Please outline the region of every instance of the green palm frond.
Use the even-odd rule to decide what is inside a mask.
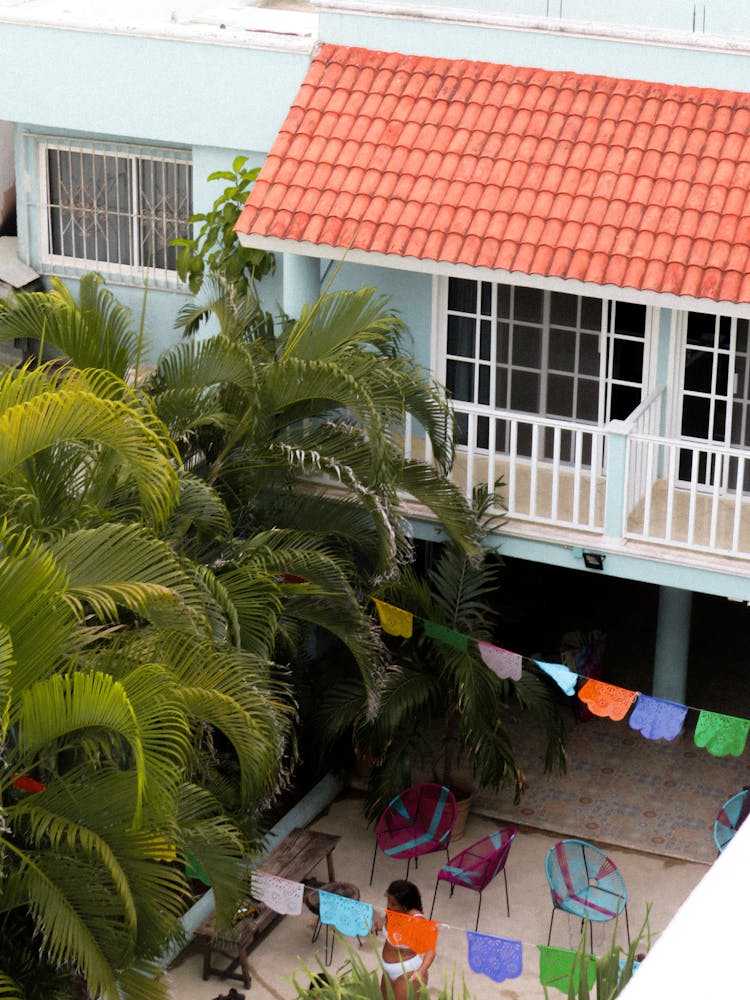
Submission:
[[[0,523],[0,548],[4,554],[0,557],[0,621],[7,628],[12,646],[12,659],[6,659],[6,665],[10,672],[10,686],[15,698],[34,681],[44,678],[58,668],[72,637],[76,619],[64,600],[66,581],[64,573],[48,551],[38,543],[31,540],[30,535],[17,533],[7,523]]]
[[[52,278],[53,290],[49,292],[17,293],[5,301],[0,309],[0,342],[16,338],[27,338],[43,341],[65,354],[79,368],[98,368],[110,371],[124,378],[130,366],[136,363],[141,346],[138,333],[133,327],[130,311],[116,300],[98,275],[86,274],[80,280],[78,305],[62,281]]]
[[[217,539],[226,539],[231,533],[231,516],[225,502],[216,490],[202,479],[184,470],[179,470],[179,491],[178,506],[166,530],[168,536],[177,534],[181,536],[188,530],[193,530],[202,536]]]
[[[148,781],[146,749],[140,724],[135,717],[131,697],[123,685],[107,675],[97,672],[91,674],[75,673],[53,676],[30,686],[22,692],[17,712],[18,721],[17,756],[21,764],[33,760],[44,751],[74,734],[87,730],[105,730],[119,736],[129,748],[136,778],[131,808],[135,823],[141,818],[143,799]],[[157,692],[151,683],[147,696],[153,699]],[[163,769],[163,762],[155,761],[157,773]]]
[[[470,505],[451,481],[438,475],[428,466],[421,462],[407,461],[403,465],[398,478],[398,486],[406,494],[412,497],[435,515],[451,542],[470,553],[478,554],[480,550],[479,543],[482,533]]]
[[[293,357],[308,360],[340,356],[345,352],[353,352],[362,348],[375,348],[383,355],[393,356],[397,353],[405,336],[405,326],[389,307],[387,297],[377,294],[373,287],[366,287],[353,291],[341,291],[322,295],[316,302],[304,308],[299,319],[280,339],[282,358]]]
[[[189,340],[176,345],[163,355],[152,378],[156,392],[166,389],[173,390],[184,390],[205,389],[226,383],[237,386],[244,393],[250,394],[256,390],[257,384],[256,365],[253,360],[255,349],[221,336],[215,336],[201,341]]]
[[[0,478],[6,477],[37,453],[61,443],[71,441],[95,441],[117,454],[121,466],[133,478],[146,514],[156,525],[162,525],[173,507],[177,497],[177,475],[171,460],[172,453],[166,438],[157,435],[147,421],[125,404],[114,400],[100,399],[89,393],[75,390],[49,390],[17,405],[7,407],[0,415]],[[21,383],[24,379],[18,378],[13,384]]]
[[[122,914],[114,895],[96,891],[102,884],[91,867],[79,856],[72,865],[70,854],[52,856],[50,852],[35,855],[27,852],[22,857],[21,865],[9,873],[4,883],[3,908],[7,910],[23,905],[27,907],[40,933],[38,947],[39,955],[54,965],[63,966],[69,963],[80,968],[92,993],[110,996],[115,994],[116,970],[107,952],[119,951],[118,959],[124,963],[127,954],[128,936],[122,925]],[[6,848],[15,855],[16,849],[6,843]]]
[[[119,609],[123,608],[170,629],[184,629],[192,633],[209,631],[202,596],[167,544],[149,536],[138,526],[113,524],[70,532],[48,547],[68,576],[67,598],[81,619],[89,609],[103,622],[119,620]]]
[[[169,1000],[170,994],[169,982],[161,963],[157,960],[150,961],[138,960],[125,969],[118,970],[117,979],[118,992],[116,1000]],[[115,998],[107,998],[107,1000],[115,1000]]]
[[[23,988],[7,973],[0,968],[0,1000],[25,1000]]]

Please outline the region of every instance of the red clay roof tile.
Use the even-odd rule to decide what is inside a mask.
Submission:
[[[352,239],[358,249],[506,271],[553,276],[675,294],[750,302],[750,95],[572,73],[324,45],[314,59],[236,226],[251,237],[307,241],[344,249]]]

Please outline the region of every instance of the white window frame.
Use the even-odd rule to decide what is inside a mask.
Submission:
[[[75,275],[95,270],[113,280],[129,284],[142,284],[146,279],[160,287],[183,287],[174,266],[158,265],[143,258],[143,223],[150,223],[156,231],[157,252],[164,252],[171,238],[191,235],[187,219],[192,213],[192,159],[189,151],[176,148],[145,146],[53,136],[34,136],[39,190],[38,235],[41,267],[59,273]],[[72,239],[81,241],[86,249],[81,255],[53,251],[53,213],[58,212],[59,240],[70,239],[63,231],[62,211],[66,211],[76,224],[75,212],[88,212],[91,219],[99,207],[93,204],[81,208],[73,202],[61,211],[52,198],[49,157],[57,151],[64,157],[101,157],[104,175],[113,161],[129,163],[129,194],[133,208],[109,207],[106,192],[103,198],[104,209],[98,217],[109,227],[119,215],[120,225],[117,231],[118,249],[112,256],[119,256],[121,260],[108,260],[95,253],[98,237],[96,219],[93,233],[80,231]],[[142,211],[141,170],[150,168],[166,178],[172,175],[174,208],[155,210],[147,218]],[[119,249],[124,232],[127,243]],[[103,239],[112,241],[108,233]]]

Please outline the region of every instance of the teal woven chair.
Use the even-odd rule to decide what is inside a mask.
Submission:
[[[548,853],[546,861],[546,873],[552,897],[553,906],[548,935],[548,947],[550,942],[554,917],[558,909],[580,917],[582,926],[588,919],[591,933],[591,949],[593,953],[593,924],[613,920],[624,911],[628,943],[630,945],[630,936],[627,909],[627,892],[623,876],[613,861],[594,845],[578,839],[566,839],[555,844]]]
[[[719,853],[723,851],[732,838],[750,810],[750,799],[748,789],[744,788],[728,799],[720,808],[715,821],[713,833],[716,846]]]

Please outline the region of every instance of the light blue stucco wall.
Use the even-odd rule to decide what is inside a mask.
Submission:
[[[355,289],[369,285],[375,287],[378,292],[388,297],[390,305],[404,322],[409,331],[413,357],[426,368],[430,366],[431,325],[432,313],[432,276],[383,268],[371,268],[344,262],[331,286],[333,290],[342,288]]]
[[[482,5],[475,0],[451,0],[450,5],[443,0],[402,0],[401,9],[449,8],[472,12],[491,13],[552,22],[567,20],[587,21],[602,26],[625,26],[631,28],[659,29],[672,32],[678,31],[699,36],[708,33],[724,33],[735,37],[742,35],[750,36],[750,6],[742,0],[618,0],[538,0],[493,0]]]
[[[430,23],[428,28],[422,21],[398,16],[377,20],[340,12],[324,11],[321,16],[321,37],[327,42],[448,58],[469,58],[475,60],[580,72],[698,86],[745,90],[750,90],[750,58],[743,52],[682,46],[634,37],[630,40],[589,35],[585,38],[573,31],[561,32],[557,26],[536,29],[506,26],[499,30],[486,24]],[[699,47],[699,36],[691,36]]]
[[[71,132],[111,134],[140,141],[234,149],[245,142],[250,148],[268,150],[310,61],[305,54],[153,38],[6,24],[0,22],[0,120],[32,123],[37,127],[53,127]]]

